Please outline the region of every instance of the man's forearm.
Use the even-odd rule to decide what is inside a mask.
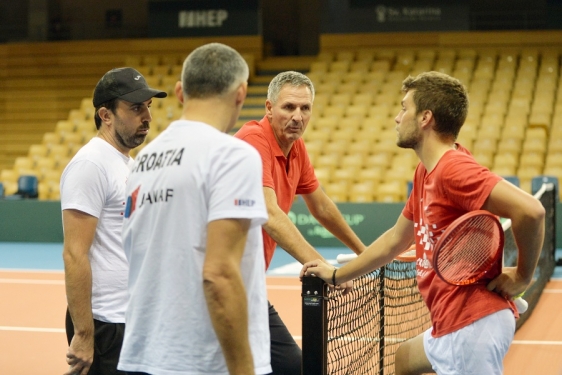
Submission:
[[[215,277],[206,277],[203,284],[205,297],[213,326],[218,339],[224,354],[226,363],[229,370],[230,374],[254,374],[253,360],[248,337],[248,318],[247,305],[243,282],[239,274],[231,277],[227,275],[223,275]]]
[[[93,336],[94,329],[91,300],[92,282],[92,276],[90,264],[87,255],[79,257],[72,256],[65,252],[64,256],[65,270],[65,278],[67,301],[69,309],[72,319],[76,335],[85,336]]]
[[[287,215],[281,212],[281,213],[270,215],[268,222],[263,226],[267,234],[282,248],[301,263],[317,259],[324,259],[314,247],[308,243],[294,224],[290,220]]]
[[[518,249],[518,259],[517,270],[521,277],[529,282],[531,281],[542,249],[544,238],[544,216],[540,216],[540,210],[538,215],[533,217],[528,217],[519,222],[512,222],[512,229]]]

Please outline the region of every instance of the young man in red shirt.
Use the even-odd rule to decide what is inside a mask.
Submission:
[[[279,74],[271,81],[265,106],[266,114],[262,120],[247,122],[234,136],[252,144],[261,155],[263,166],[263,187],[269,219],[263,226],[264,249],[267,269],[270,263],[277,245],[281,247],[297,260],[302,263],[322,257],[304,238],[287,215],[297,194],[301,195],[312,215],[337,238],[359,255],[366,248],[349,226],[334,203],[323,191],[315,175],[302,138],[312,113],[314,94],[314,87],[309,78],[298,72],[288,71]],[[271,362],[274,374],[301,375],[301,351],[272,305],[270,303],[269,308],[271,343]],[[345,284],[341,287],[350,290],[352,284]]]
[[[416,247],[418,287],[431,314],[432,328],[405,343],[398,349],[395,362],[397,375],[418,374],[434,371],[438,374],[502,374],[504,357],[514,337],[516,312],[512,298],[525,290],[531,281],[543,243],[545,210],[538,200],[478,164],[468,150],[455,141],[468,112],[468,96],[464,87],[458,80],[439,72],[429,72],[405,79],[402,89],[405,93],[402,103],[402,109],[396,117],[397,143],[399,147],[413,149],[421,160],[415,172],[413,190],[401,215],[394,226],[378,238],[356,259],[337,270],[320,260],[305,264],[300,276],[314,274],[330,283],[341,283],[378,268],[391,261],[415,241]],[[512,228],[519,251],[517,267],[504,269],[503,273],[487,285],[451,286],[437,277],[432,267],[433,248],[441,233],[457,218],[467,212],[482,209],[512,220]]]

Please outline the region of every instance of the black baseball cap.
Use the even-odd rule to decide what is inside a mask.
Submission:
[[[156,89],[150,88],[141,73],[134,69],[129,67],[123,67],[110,70],[101,78],[94,89],[93,98],[93,106],[97,107],[104,103],[117,98],[134,103],[141,103],[153,97],[163,98],[167,96],[167,93]]]

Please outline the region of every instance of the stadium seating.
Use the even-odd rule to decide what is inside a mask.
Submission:
[[[298,60],[302,71],[306,71],[316,87],[313,117],[304,135],[307,149],[319,179],[334,200],[358,202],[379,201],[402,201],[407,197],[406,185],[417,163],[417,159],[411,150],[401,150],[396,145],[395,117],[401,108],[401,82],[407,76],[430,70],[445,72],[461,80],[469,90],[470,104],[468,116],[457,140],[470,150],[478,161],[500,175],[517,178],[522,188],[530,191],[532,178],[545,173],[562,179],[562,80],[560,70],[562,46],[548,47],[541,41],[525,46],[516,41],[490,45],[457,35],[454,40],[440,34],[441,40],[450,40],[448,45],[434,41],[423,43],[417,48],[404,47],[399,35],[393,36],[396,46],[380,45],[364,36],[322,36],[322,51],[314,58]],[[88,82],[88,90],[64,116],[58,116],[49,130],[37,134],[34,142],[0,174],[7,195],[17,191],[17,177],[23,173],[35,175],[40,183],[39,199],[57,199],[59,174],[79,148],[96,134],[90,95],[94,83]],[[166,41],[166,48],[154,47],[122,54],[120,65],[136,66],[150,84],[171,94],[180,73],[184,54],[172,52],[172,42]],[[256,75],[256,67],[262,63],[259,53],[250,53],[246,56],[252,71],[248,98],[237,125],[262,116],[268,82],[272,75]],[[166,128],[170,120],[179,116],[181,108],[172,95],[153,104],[151,132],[145,145]],[[269,73],[289,69],[281,62],[267,69]],[[132,151],[134,157],[142,146]]]

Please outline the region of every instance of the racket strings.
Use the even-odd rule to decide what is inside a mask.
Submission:
[[[500,250],[498,246],[501,234],[499,226],[494,222],[495,218],[488,216],[476,216],[453,229],[443,241],[439,256],[437,260],[437,267],[442,277],[449,282],[457,285],[468,284],[472,283],[479,279],[483,278],[493,264],[497,261]]]

